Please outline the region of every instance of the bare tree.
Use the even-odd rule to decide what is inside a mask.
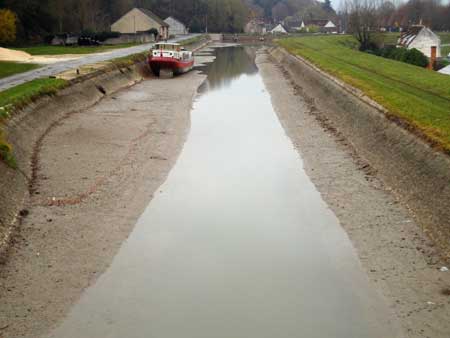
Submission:
[[[353,34],[360,44],[360,50],[366,50],[370,49],[374,46],[373,37],[373,33],[377,31],[377,3],[373,0],[352,0],[347,3],[349,31]]]

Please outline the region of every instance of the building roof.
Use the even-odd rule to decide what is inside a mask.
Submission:
[[[171,19],[175,21],[184,26],[185,26],[185,24],[176,18],[172,16],[167,17],[164,21],[167,23],[167,20]]]
[[[169,27],[169,25],[163,20],[156,15],[151,11],[149,9],[141,8],[136,8],[145,14],[147,16],[151,18],[155,21],[159,23],[160,25],[165,27]]]
[[[405,47],[408,47],[416,38],[419,34],[423,31],[430,35],[434,36],[438,39],[439,39],[437,35],[434,33],[428,28],[424,26],[420,25],[415,25],[410,27],[407,31],[403,32],[398,40],[398,45]]]
[[[274,31],[287,33],[287,31],[285,27],[280,23],[281,24],[276,25],[275,27],[270,30],[273,32],[274,32]]]

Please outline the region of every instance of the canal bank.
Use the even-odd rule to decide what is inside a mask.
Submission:
[[[301,154],[305,170],[317,188],[324,200],[337,217],[350,238],[358,254],[360,261],[371,281],[384,296],[399,320],[407,337],[432,337],[444,338],[450,336],[450,300],[448,294],[450,286],[450,275],[446,272],[441,272],[440,268],[447,264],[440,259],[441,252],[425,233],[406,203],[387,185],[368,160],[354,146],[352,142],[334,122],[337,117],[338,106],[333,106],[328,103],[333,100],[345,101],[345,96],[331,91],[310,97],[311,93],[326,89],[313,81],[321,74],[312,75],[308,73],[295,72],[296,67],[295,62],[279,65],[281,59],[273,58],[269,50],[258,56],[257,63],[267,88],[270,93],[275,110],[286,132]],[[358,110],[353,107],[352,113],[357,114]],[[294,71],[287,71],[286,68],[292,67]]]

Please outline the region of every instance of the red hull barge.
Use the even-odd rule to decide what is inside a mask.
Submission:
[[[171,70],[175,74],[182,74],[192,70],[194,64],[194,60],[185,61],[179,60],[169,57],[158,57],[150,56],[148,62],[152,70],[155,75],[159,76],[160,70],[163,69]]]
[[[176,43],[157,43],[151,51],[148,58],[148,63],[151,69],[156,76],[160,76],[161,71],[167,71],[175,75],[185,73],[191,70],[194,65],[194,60],[193,53],[185,50],[182,46]]]

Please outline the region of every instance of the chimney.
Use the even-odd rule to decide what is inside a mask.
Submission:
[[[435,46],[431,46],[431,54],[428,66],[426,67],[430,70],[434,70],[434,68],[436,60],[436,55],[437,47]]]

